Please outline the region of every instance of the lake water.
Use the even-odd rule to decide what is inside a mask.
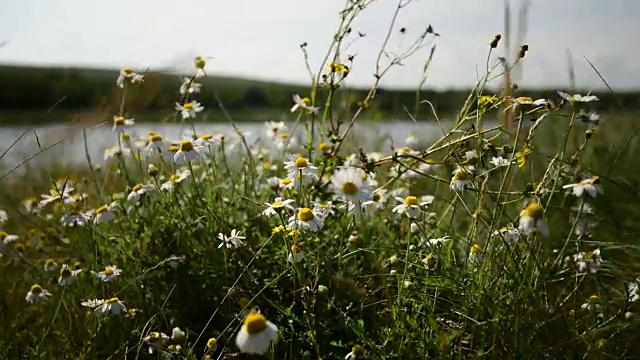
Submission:
[[[109,124],[92,127],[82,127],[65,124],[34,127],[0,127],[0,155],[17,139],[21,138],[5,155],[1,161],[5,168],[11,168],[30,158],[29,166],[37,166],[55,161],[74,165],[86,164],[84,129],[86,133],[88,153],[94,163],[101,164],[104,157],[104,150],[116,144],[117,138]],[[366,151],[388,151],[393,148],[404,146],[406,137],[412,133],[423,145],[442,136],[443,130],[437,123],[416,123],[408,121],[388,121],[386,122],[364,122],[355,126],[352,133],[360,146]],[[191,133],[191,127],[185,128],[178,124],[140,123],[126,130],[134,137],[144,136],[152,131],[162,135],[166,139],[178,140]],[[237,124],[239,129],[246,134],[246,139],[250,145],[260,140],[267,147],[264,122],[246,123]],[[221,133],[233,137],[234,131],[230,124],[195,123],[195,129],[200,134],[210,133],[214,134]],[[304,128],[301,126],[294,132],[298,135],[304,135]],[[454,124],[449,123],[444,130],[450,129]],[[42,148],[48,148],[41,152]]]

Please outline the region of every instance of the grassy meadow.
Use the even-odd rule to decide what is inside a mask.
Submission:
[[[265,122],[263,140],[249,145],[242,133],[201,134],[195,126],[210,105],[218,107],[234,126],[234,112],[199,98],[215,68],[201,57],[194,59],[192,75],[170,93],[164,110],[191,129],[189,137],[169,140],[160,133],[137,133],[132,94],[148,85],[140,72],[126,67],[110,78],[120,98],[112,114],[113,147],[81,168],[70,168],[62,161],[21,173],[3,169],[0,178],[0,359],[618,359],[640,357],[640,251],[637,240],[640,230],[639,130],[632,113],[598,112],[600,98],[555,92],[540,100],[508,85],[499,95],[485,91],[486,80],[497,75],[510,84],[509,68],[527,62],[524,53],[490,69],[462,103],[452,127],[444,124],[441,139],[424,145],[418,133],[392,151],[363,153],[351,128],[375,103],[377,82],[348,112],[340,112],[341,85],[352,69],[341,52],[352,36],[349,26],[364,6],[347,7],[333,44],[311,87],[287,95],[293,101],[275,110],[294,114],[293,122]],[[401,57],[412,55],[413,46],[430,45],[436,35],[428,28]],[[487,39],[488,54],[502,51],[499,40]],[[398,61],[380,64],[380,79]],[[488,129],[484,121],[499,118],[499,124]],[[293,135],[293,128],[304,129],[304,136]]]

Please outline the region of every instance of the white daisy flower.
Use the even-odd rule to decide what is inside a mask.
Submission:
[[[61,225],[68,227],[83,226],[87,225],[89,218],[86,213],[76,213],[78,212],[70,213],[72,212],[64,214],[61,218]]]
[[[0,210],[0,224],[2,224],[6,222],[9,218],[7,212],[3,210]]]
[[[181,113],[183,120],[191,118],[192,119],[196,117],[197,113],[201,112],[205,109],[200,103],[194,100],[188,103],[180,104],[176,103],[175,109]]]
[[[309,208],[299,208],[297,214],[290,217],[289,220],[289,227],[293,229],[298,229],[302,228],[314,232],[316,232],[322,228],[324,224],[322,215]]]
[[[472,264],[477,264],[483,261],[484,255],[481,246],[477,244],[473,244],[470,249],[469,254],[469,262]]]
[[[288,177],[282,179],[278,179],[279,183],[279,188],[282,189],[292,189],[294,186],[295,185],[294,180]]]
[[[576,197],[581,197],[586,190],[586,193],[595,198],[597,194],[605,194],[600,186],[600,179],[597,177],[592,177],[573,184],[564,185],[562,189],[572,189],[573,193]]]
[[[175,255],[171,255],[171,256],[164,260],[170,268],[175,269],[182,264],[186,263],[186,256],[184,255],[179,256]]]
[[[590,252],[582,252],[573,255],[573,260],[576,268],[578,272],[583,273],[588,272],[592,273],[596,273],[600,270],[603,260],[600,253],[600,249],[597,249]]]
[[[44,269],[45,272],[54,272],[57,270],[58,266],[58,265],[54,260],[49,258],[45,260]]]
[[[544,218],[544,210],[541,205],[537,202],[531,202],[520,212],[519,226],[519,230],[528,235],[532,233],[537,230],[544,236],[548,236],[549,232],[549,228],[547,222]]]
[[[302,250],[299,245],[295,244],[294,243],[291,247],[291,251],[288,255],[288,256],[287,260],[292,263],[297,263],[301,262],[304,258],[304,255]]]
[[[184,77],[181,85],[179,91],[181,95],[189,94],[200,93],[202,84],[194,82],[192,78],[188,77]]]
[[[9,234],[3,231],[0,231],[0,248],[6,246],[19,239],[19,236],[11,234]]]
[[[154,350],[163,350],[167,348],[170,343],[171,338],[167,334],[160,332],[150,332],[147,336],[142,339],[149,347],[149,354],[153,354]]]
[[[136,73],[130,67],[126,67],[121,69],[118,77],[116,81],[117,87],[124,88],[126,82],[132,84],[139,83],[143,82],[144,75]]]
[[[194,144],[198,147],[202,147],[207,146],[214,145],[217,141],[213,134],[203,134],[194,140]]]
[[[67,264],[63,264],[60,271],[58,279],[58,284],[62,286],[67,286],[72,284],[77,280],[78,276],[82,271],[82,269],[78,269],[72,270]]]
[[[587,113],[583,110],[581,109],[579,114],[578,115],[578,119],[583,122],[589,125],[593,126],[597,126],[602,122],[601,118],[599,114],[595,112],[591,112]]]
[[[191,171],[187,169],[180,171],[176,173],[171,175],[168,180],[164,182],[161,186],[161,190],[170,192],[174,190],[175,185],[180,183],[190,177],[191,173]]]
[[[125,117],[121,116],[114,116],[113,119],[113,131],[123,131],[124,128],[129,127],[134,125],[135,123],[134,119],[126,119]]]
[[[516,98],[511,99],[514,104],[514,106],[529,105],[540,106],[545,105],[549,102],[545,99],[539,99],[533,100],[532,98],[528,97],[520,97]]]
[[[189,161],[197,160],[200,156],[199,147],[194,146],[193,142],[189,140],[184,140],[180,143],[178,151],[174,154],[174,160],[176,164],[183,164]]]
[[[136,202],[143,196],[154,190],[155,190],[155,186],[151,184],[146,184],[144,185],[138,184],[133,187],[131,191],[128,195],[127,197],[127,201],[131,201]]]
[[[419,202],[418,198],[410,195],[404,198],[399,197],[395,199],[401,203],[393,208],[392,211],[397,213],[402,214],[406,213],[409,218],[414,218],[418,217],[421,211],[422,207],[427,206],[430,202]]]
[[[369,200],[370,196],[371,196],[369,187],[367,183],[365,183],[365,178],[368,175],[361,169],[353,167],[348,167],[346,168],[341,168],[332,175],[331,180],[334,192],[338,196],[344,199],[344,200],[353,202],[358,207],[362,201]]]
[[[74,189],[72,187],[68,187],[63,189],[51,189],[49,195],[45,194],[41,195],[41,199],[39,206],[43,207],[51,203],[58,201],[62,201],[68,204],[71,200],[71,194]]]
[[[285,162],[285,168],[289,173],[292,177],[293,176],[301,172],[304,174],[316,174],[317,168],[310,162],[308,158],[303,157],[299,154],[297,155],[288,155],[289,161]]]
[[[126,312],[126,308],[123,302],[116,297],[105,300],[101,305],[99,305],[93,310],[99,312],[104,315],[110,313],[114,315],[118,315],[123,312]]]
[[[110,282],[116,279],[122,272],[122,270],[118,268],[114,265],[110,265],[105,267],[102,271],[98,272],[97,275],[100,280],[104,282]]]
[[[435,246],[433,247],[441,246],[450,241],[451,241],[451,238],[449,236],[445,236],[443,237],[437,238],[433,238],[426,241],[426,243],[430,246]]]
[[[335,215],[334,205],[332,201],[321,202],[319,201],[314,201],[313,203],[314,207],[313,208],[313,212],[320,215],[323,219],[325,219],[330,215]]]
[[[296,209],[290,205],[296,202],[292,199],[285,199],[281,197],[276,197],[273,203],[264,203],[268,207],[261,213],[265,216],[269,217],[275,215],[282,210],[287,209],[294,211]]]
[[[21,202],[22,206],[25,211],[30,214],[39,214],[41,210],[40,205],[40,201],[36,198],[31,197],[33,198],[26,199]]]
[[[153,155],[162,154],[167,151],[167,144],[162,136],[158,134],[153,133],[149,135],[147,146],[146,144],[145,149],[145,153],[148,155]]]
[[[93,310],[98,307],[103,305],[104,304],[104,300],[100,299],[89,299],[80,303],[83,307],[87,307]]]
[[[600,303],[600,297],[596,295],[591,295],[588,300],[583,304],[581,306],[582,309],[585,309],[591,312],[600,313],[602,310]]]
[[[270,322],[261,314],[256,312],[251,312],[244,320],[243,324],[236,337],[236,345],[242,353],[257,354],[264,354],[268,352],[272,344],[276,344],[278,340],[277,326]]]
[[[450,184],[450,188],[451,190],[459,193],[463,192],[466,187],[472,185],[471,179],[475,173],[475,168],[471,166],[467,167],[459,167],[455,170],[454,170],[452,178]]]
[[[509,243],[513,243],[517,241],[520,237],[520,230],[516,228],[515,228],[510,224],[498,230],[494,231],[493,235],[497,236],[501,236],[505,241]]]
[[[274,143],[277,149],[283,149],[288,147],[292,147],[296,145],[297,141],[295,137],[293,137],[290,133],[284,132],[280,132],[274,139]]]
[[[266,135],[267,137],[272,139],[277,137],[280,133],[285,132],[287,131],[287,127],[285,123],[283,122],[267,121],[266,123],[265,121]]]
[[[403,147],[402,147],[396,150],[396,154],[399,155],[416,156],[420,154],[420,152],[416,150],[414,150],[407,146]]]
[[[46,300],[46,298],[51,296],[52,294],[48,291],[44,289],[38,284],[33,284],[35,285],[32,285],[25,298],[26,301],[30,303],[34,303]]]
[[[356,360],[363,357],[365,352],[363,347],[357,344],[352,347],[352,351],[345,356],[345,360]]]
[[[508,166],[508,165],[513,162],[500,156],[496,157],[492,157],[492,160],[491,158],[490,163],[496,167]]]
[[[292,113],[300,109],[306,110],[310,112],[315,114],[319,112],[319,107],[312,107],[311,104],[311,100],[308,98],[303,98],[298,95],[299,94],[294,94],[296,95],[293,95],[293,100],[294,104],[290,110]]]
[[[597,96],[591,95],[586,95],[584,96],[580,94],[575,94],[571,95],[565,92],[559,91],[558,92],[559,96],[560,96],[564,99],[573,103],[576,102],[590,102],[597,101],[599,100]]]
[[[387,194],[387,190],[383,188],[378,188],[372,192],[370,199],[362,203],[363,208],[367,211],[375,211],[380,210],[385,208],[388,200],[389,195]]]
[[[418,141],[416,137],[412,134],[409,134],[405,139],[405,144],[410,147],[415,146],[417,145]]]
[[[230,248],[234,247],[235,248],[239,248],[244,245],[243,240],[247,238],[241,235],[236,229],[233,229],[229,237],[221,233],[218,233],[218,238],[221,242],[218,247],[219,248],[223,247]]]
[[[110,206],[105,205],[98,208],[94,211],[95,216],[94,221],[95,224],[97,224],[109,222],[115,219],[116,215],[114,211],[110,208]]]

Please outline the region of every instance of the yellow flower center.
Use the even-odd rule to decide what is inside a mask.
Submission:
[[[381,195],[377,193],[374,193],[372,196],[372,201],[377,202],[381,200]]]
[[[346,195],[354,195],[358,193],[358,188],[355,183],[349,182],[345,182],[342,186],[342,192]]]
[[[598,301],[600,300],[599,296],[595,295],[593,295],[589,297],[588,302],[593,304],[594,303],[600,302]]]
[[[206,64],[206,60],[202,57],[201,56],[197,56],[194,61],[194,66],[199,69],[203,69],[204,68]]]
[[[133,74],[133,69],[129,67],[126,67],[122,69],[122,73],[125,75],[129,76]]]
[[[193,104],[191,103],[187,103],[183,104],[183,109],[188,110],[192,110],[193,108]]]
[[[314,219],[315,216],[312,210],[308,208],[303,208],[299,210],[298,215],[298,220],[305,221],[303,222],[308,222]]]
[[[297,168],[306,168],[308,165],[308,163],[306,159],[302,157],[298,157],[295,161],[294,163]]]
[[[163,141],[163,137],[162,136],[157,134],[152,134],[154,135],[150,135],[150,141],[155,142]]]
[[[328,152],[330,150],[330,146],[324,142],[319,144],[318,149],[323,152]]]
[[[105,300],[105,304],[114,304],[120,302],[120,301],[117,297],[113,297],[115,298],[112,298]]]
[[[14,246],[14,250],[19,253],[21,253],[25,251],[26,250],[25,246],[21,243],[16,243]]]
[[[107,276],[112,276],[114,275],[114,271],[112,269],[108,268],[108,269],[103,270],[103,274]]]
[[[43,291],[42,287],[38,284],[35,284],[31,286],[30,291],[33,294],[38,295],[42,293]]]
[[[310,106],[311,104],[311,100],[308,98],[306,97],[301,100],[304,105],[306,106]]]
[[[99,207],[101,208],[96,209],[96,214],[102,214],[108,211],[108,207],[106,205],[104,206]]]
[[[45,262],[45,267],[50,267],[55,266],[55,261],[52,259],[47,259]]]
[[[246,330],[249,335],[254,335],[262,332],[267,328],[267,324],[266,319],[262,314],[254,312],[248,315],[245,320],[244,323]]]
[[[275,201],[277,202],[272,203],[272,207],[281,207],[283,206],[283,202],[279,201]]]
[[[0,240],[4,240],[8,235],[9,234],[3,231],[0,231]]]
[[[121,116],[119,116],[114,118],[114,125],[117,126],[124,126],[126,122],[125,123],[125,118]]]
[[[473,244],[470,250],[471,254],[477,255],[482,253],[482,248],[477,244]]]
[[[279,135],[280,139],[285,140],[289,139],[290,138],[290,134],[286,133],[282,133]]]
[[[407,196],[404,200],[404,204],[407,206],[416,206],[418,205],[418,201],[417,197],[413,196]]]
[[[134,192],[137,192],[141,190],[142,188],[142,186],[138,184],[136,185],[132,188],[133,193]]]
[[[364,354],[364,349],[362,346],[355,344],[352,349],[352,354],[357,358],[362,357]]]
[[[192,142],[188,140],[185,140],[180,143],[180,145],[179,150],[183,152],[189,152],[194,150],[194,147]]]
[[[65,278],[66,278],[72,275],[72,273],[70,269],[66,266],[62,268],[60,272],[60,277]]]
[[[179,147],[175,145],[171,145],[168,149],[169,152],[174,152],[174,153],[178,151],[179,149]]]
[[[211,134],[205,134],[201,136],[201,139],[204,140],[209,140],[213,139],[213,135]]]
[[[82,265],[83,264],[78,261],[77,260],[74,264],[74,269],[77,270],[81,269]]]
[[[217,339],[215,338],[210,338],[207,342],[207,347],[211,349],[212,348],[217,344]]]
[[[120,137],[121,139],[121,140],[125,141],[129,141],[131,138],[129,134],[127,133],[122,133]]]
[[[453,176],[454,181],[465,181],[469,179],[469,175],[470,175],[467,171],[463,170],[459,170],[455,172],[454,177]]]
[[[401,153],[405,154],[410,152],[411,150],[410,148],[405,146],[405,147],[400,148],[399,151]]]
[[[284,186],[291,184],[292,180],[288,178],[285,178],[281,180],[282,185],[286,185]]]
[[[537,220],[542,218],[544,214],[544,210],[540,204],[534,202],[526,206],[523,216],[528,217],[530,217]]]
[[[528,97],[518,97],[516,100],[520,102],[532,102],[532,98]]]

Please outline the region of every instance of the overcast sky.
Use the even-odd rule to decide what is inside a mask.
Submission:
[[[208,65],[209,73],[302,83],[309,80],[298,44],[307,41],[313,69],[319,65],[336,29],[345,0],[80,0],[1,0],[0,5],[0,42],[7,41],[0,51],[0,63],[103,67],[116,69],[125,66],[156,69],[174,69],[189,66],[194,55],[215,57]],[[524,87],[569,87],[567,51],[572,50],[578,86],[589,90],[602,88],[603,84],[584,59],[589,58],[614,88],[640,88],[640,50],[638,38],[640,31],[640,0],[534,0],[528,15],[528,30],[524,39],[531,49],[525,60],[519,84]],[[472,86],[485,65],[488,44],[496,33],[502,33],[504,28],[504,0],[416,0],[399,15],[398,26],[407,28],[404,41],[397,30],[389,42],[391,50],[401,49],[430,23],[441,35],[426,85],[442,89]],[[347,52],[356,54],[353,71],[348,80],[351,85],[369,85],[372,81],[376,55],[384,38],[397,0],[377,0],[353,26],[354,36],[360,31],[367,34]],[[415,87],[420,81],[421,68],[428,54],[426,48],[404,66],[389,73],[383,84],[392,87]],[[510,1],[515,15],[521,1]]]

